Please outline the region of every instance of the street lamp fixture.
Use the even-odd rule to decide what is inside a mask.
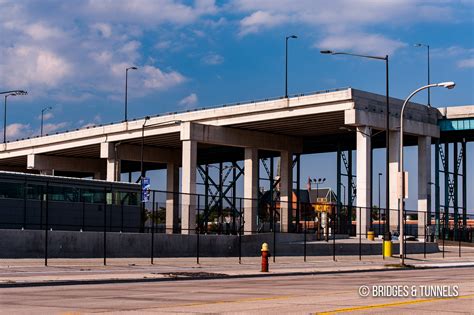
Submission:
[[[399,239],[400,247],[400,261],[401,265],[404,265],[404,245],[403,247],[404,239],[404,199],[405,193],[404,172],[403,149],[403,139],[404,117],[404,112],[407,104],[412,97],[419,92],[425,89],[433,87],[443,87],[448,89],[452,89],[456,86],[454,82],[448,81],[450,82],[443,82],[435,84],[431,84],[423,86],[417,89],[410,94],[404,102],[401,110],[400,119],[400,133],[399,164],[399,178],[401,189],[399,197],[399,208],[400,214],[399,216],[400,220],[399,224],[400,228],[400,235]],[[430,108],[432,106],[427,106]]]
[[[131,70],[137,70],[138,68],[134,66],[126,68],[126,74],[125,91],[125,107],[124,114],[125,116],[124,121],[127,122],[128,120],[128,71]]]
[[[386,87],[386,111],[385,115],[386,121],[386,130],[385,128],[386,136],[386,178],[386,207],[387,211],[386,220],[386,226],[384,238],[384,242],[391,242],[390,225],[390,216],[388,215],[389,211],[388,210],[390,205],[389,180],[389,143],[390,117],[389,88],[389,55],[381,56],[375,56],[358,54],[343,52],[337,52],[330,50],[321,50],[320,53],[322,54],[339,55],[345,55],[358,57],[370,59],[381,60],[385,61]]]
[[[286,36],[285,39],[285,98],[288,98],[288,40],[291,39],[295,39],[299,38],[295,35],[290,35],[292,36]]]
[[[42,138],[43,134],[43,130],[44,116],[44,112],[50,110],[52,110],[52,108],[53,107],[49,106],[44,108],[41,110],[41,122],[40,135]]]
[[[426,47],[427,49],[427,82],[428,86],[431,82],[430,81],[430,47],[428,44],[418,43],[413,45],[416,47]],[[427,105],[430,106],[431,106],[430,101],[430,88],[428,88],[428,100]]]
[[[314,179],[309,179],[310,184],[312,183],[316,184],[316,196],[317,194],[316,198],[320,197],[318,195],[318,191],[319,185],[324,183],[326,180],[326,178],[312,178]]]
[[[1,94],[5,94],[4,97],[4,128],[3,143],[6,144],[6,138],[7,118],[7,98],[10,96],[14,96],[27,95],[27,92],[23,90],[15,90],[13,91],[9,91],[1,92]]]

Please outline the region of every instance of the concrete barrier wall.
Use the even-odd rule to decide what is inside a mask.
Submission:
[[[303,234],[276,234],[276,248],[274,248],[273,233],[249,235],[240,237],[233,235],[200,235],[198,240],[197,235],[165,234],[154,234],[154,257],[195,257],[197,253],[197,242],[199,241],[199,255],[203,257],[235,257],[239,255],[239,248],[241,248],[242,256],[260,256],[260,249],[263,242],[268,242],[271,253],[280,256],[302,256],[304,251]],[[48,231],[48,257],[55,258],[89,258],[104,257],[104,232],[94,232],[55,231]],[[45,232],[36,230],[6,230],[0,230],[0,258],[44,258],[45,238]],[[106,232],[106,243],[107,257],[150,257],[151,251],[151,234]],[[331,241],[327,242],[308,243],[306,249],[308,255],[332,255],[333,245]],[[357,255],[359,251],[358,241],[350,242],[346,240],[336,240],[336,255]],[[381,243],[368,244],[364,243],[361,248],[363,255],[376,255],[381,254]],[[407,253],[423,252],[423,243],[407,243]],[[434,243],[427,243],[427,252],[438,252],[438,246]],[[315,235],[307,234],[307,242],[315,240]],[[397,253],[398,246],[394,246],[394,253]]]

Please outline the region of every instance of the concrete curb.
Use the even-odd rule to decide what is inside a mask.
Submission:
[[[140,278],[118,279],[111,278],[109,279],[87,280],[67,280],[28,282],[22,282],[0,283],[0,288],[30,287],[51,286],[87,285],[96,284],[113,284],[136,283],[162,282],[169,281],[209,280],[228,279],[251,278],[258,278],[298,276],[336,274],[360,273],[389,271],[410,270],[419,269],[424,270],[428,269],[453,268],[470,268],[474,267],[474,263],[451,263],[449,264],[440,264],[436,265],[430,264],[426,266],[408,265],[408,264],[403,267],[394,265],[376,269],[359,269],[343,270],[321,271],[288,272],[274,273],[248,274],[232,275],[220,273],[221,274],[214,274],[190,276],[184,276],[179,274],[182,272],[170,273],[163,273],[163,275],[169,275],[161,278]]]

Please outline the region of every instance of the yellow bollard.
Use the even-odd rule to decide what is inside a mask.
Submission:
[[[367,239],[371,241],[374,241],[374,231],[368,231],[367,234]]]
[[[386,257],[391,257],[392,255],[392,243],[393,242],[384,240],[383,243],[383,256]]]

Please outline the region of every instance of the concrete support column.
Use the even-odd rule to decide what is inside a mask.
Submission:
[[[106,173],[107,171],[106,180],[109,181],[120,181],[121,165],[120,160],[112,158],[108,159],[107,160],[107,168]]]
[[[254,148],[245,148],[244,173],[244,234],[251,234],[257,230],[257,202],[258,194],[259,174],[258,170],[259,168],[258,149]]]
[[[280,232],[289,232],[289,228],[291,224],[292,209],[293,173],[293,156],[291,152],[287,151],[281,151],[280,170],[280,224]]]
[[[431,137],[421,136],[418,139],[418,239],[425,239],[426,230],[425,227],[428,218],[427,214],[431,208],[431,187],[429,182],[431,182]]]
[[[121,174],[120,160],[118,157],[118,149],[119,145],[113,143],[105,142],[100,144],[100,157],[106,159],[106,181],[120,181],[120,172]]]
[[[390,202],[389,207],[390,227],[390,231],[394,231],[398,230],[399,217],[398,184],[398,168],[400,139],[400,135],[399,131],[390,131],[389,135],[390,139],[389,158],[389,182]]]
[[[167,183],[166,187],[167,192],[166,199],[166,233],[171,234],[177,230],[179,221],[179,168],[177,164],[173,163],[167,163]]]
[[[182,179],[181,183],[182,191],[182,203],[181,210],[182,208],[181,222],[182,234],[195,234],[196,214],[196,177],[197,155],[197,142],[193,140],[182,140]]]
[[[360,127],[357,127],[357,133],[356,137],[357,143],[356,157],[357,161],[356,169],[357,183],[356,181],[357,193],[357,210],[356,208],[357,224],[356,229],[357,235],[362,234],[362,237],[366,237],[370,222],[370,193],[371,195],[370,187],[371,187],[370,183],[372,179],[371,168],[371,128],[364,126]]]

